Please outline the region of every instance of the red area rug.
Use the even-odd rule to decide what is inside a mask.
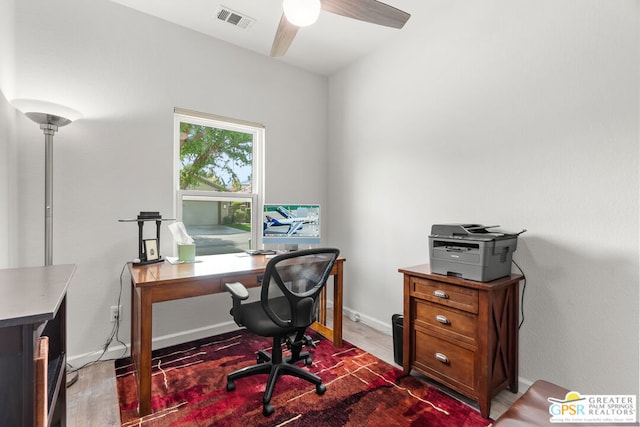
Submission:
[[[327,388],[326,394],[320,396],[315,393],[315,386],[300,379],[284,376],[279,379],[271,402],[275,408],[275,413],[269,417],[262,416],[262,397],[267,376],[261,375],[236,380],[236,391],[226,392],[226,374],[255,363],[257,350],[270,348],[271,340],[254,336],[245,330],[234,332],[159,350],[153,352],[152,414],[141,418],[137,414],[137,394],[130,357],[116,361],[116,376],[122,426],[177,426],[184,427],[207,426],[288,426],[324,426],[328,427],[349,426],[403,426],[484,427],[491,424],[491,420],[484,419],[477,410],[447,395],[417,378],[411,376],[403,377],[401,370],[346,342],[343,348],[334,348],[331,342],[313,333],[318,348],[311,350],[313,364],[308,369],[321,377]]]

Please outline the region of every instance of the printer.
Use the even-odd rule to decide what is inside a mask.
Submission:
[[[527,230],[516,234],[503,232],[498,230],[489,230],[500,226],[487,226],[476,224],[433,224],[429,238],[429,253],[431,272],[438,274],[448,275],[481,282],[486,282],[506,276],[511,273],[512,254],[516,251],[518,235]]]

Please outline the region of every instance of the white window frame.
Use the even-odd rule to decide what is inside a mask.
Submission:
[[[200,200],[221,201],[226,200],[230,202],[251,200],[251,236],[252,248],[261,248],[262,229],[261,224],[262,218],[261,214],[264,195],[264,152],[265,130],[264,125],[210,114],[175,108],[174,113],[174,181],[175,195],[173,203],[177,220],[182,222],[182,200]],[[233,131],[253,134],[252,173],[252,179],[251,192],[230,192],[191,190],[180,190],[180,126],[180,122],[185,122]],[[174,255],[177,250],[174,244]]]

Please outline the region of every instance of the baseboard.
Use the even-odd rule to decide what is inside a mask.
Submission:
[[[522,394],[532,385],[534,381],[521,377],[518,377],[518,394]]]
[[[230,321],[194,329],[188,330],[153,338],[152,341],[152,349],[162,348],[178,344],[237,330],[238,326],[233,321]],[[102,350],[87,353],[79,355],[69,356],[67,362],[75,369],[83,366],[89,363],[97,361],[98,359],[102,361],[122,358],[130,355],[130,347],[126,347],[120,343],[112,343],[102,357]]]
[[[228,332],[239,329],[233,320],[221,323],[175,333],[153,338],[152,341],[152,349],[161,348]],[[121,343],[114,342],[109,347],[105,353],[100,357],[102,350],[87,353],[68,357],[68,362],[73,368],[77,368],[100,359],[105,360],[118,359],[130,355],[130,347],[125,348]],[[386,323],[374,318],[358,312],[348,307],[343,307],[343,314],[354,321],[359,322],[388,335],[392,335],[391,319]],[[327,307],[331,309],[333,305],[332,301],[327,301]]]
[[[152,349],[161,348],[186,342],[237,330],[238,326],[232,321],[217,324],[158,337],[152,340]],[[102,350],[69,357],[67,362],[76,369],[88,363],[95,362],[99,356],[102,361],[106,360],[117,359],[130,355],[130,347],[125,348],[122,344],[118,343],[118,345],[111,345],[101,358]],[[360,313],[348,307],[343,307],[343,314],[354,321],[359,321],[379,331],[388,335],[392,335],[392,329],[391,322],[387,324],[369,316]],[[533,382],[525,378],[519,377],[519,394],[523,393],[531,386]],[[327,306],[332,309],[332,302],[328,300]]]
[[[392,331],[391,318],[388,323],[384,322],[372,317],[365,315],[350,308],[343,305],[343,315],[347,316],[353,321],[362,323],[387,335],[392,335]]]

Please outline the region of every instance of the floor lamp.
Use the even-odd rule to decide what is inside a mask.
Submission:
[[[78,118],[80,114],[70,109],[45,102],[29,100],[15,100],[11,103],[33,121],[39,124],[45,136],[45,238],[44,265],[48,266],[53,264],[53,136],[58,129],[71,123],[73,119]],[[71,373],[67,371],[66,386],[69,387],[75,383],[78,379],[78,371]],[[72,118],[57,114],[41,112],[39,111],[63,111],[59,114],[64,114]]]
[[[22,112],[33,121],[39,124],[45,136],[45,208],[44,217],[45,221],[44,226],[45,230],[44,265],[53,265],[53,136],[58,129],[69,124],[74,120],[81,116],[78,112],[69,108],[43,101],[27,99],[17,99],[10,102],[12,105]]]

